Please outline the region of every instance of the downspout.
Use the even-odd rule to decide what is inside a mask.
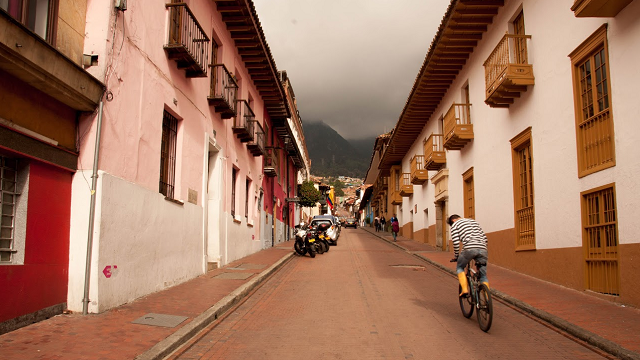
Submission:
[[[83,316],[88,314],[89,295],[92,252],[94,226],[96,199],[96,190],[98,175],[98,164],[101,134],[101,128],[103,112],[103,101],[102,98],[99,104],[97,127],[94,154],[93,170],[91,178],[92,178],[91,193],[88,234],[85,272],[83,306]]]

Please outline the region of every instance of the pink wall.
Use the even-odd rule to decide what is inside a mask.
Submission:
[[[48,307],[66,302],[69,254],[69,226],[72,174],[56,167],[33,160],[30,166],[29,191],[25,257],[23,265],[0,266],[0,282],[7,291],[3,291],[2,296],[3,305],[0,309],[0,322],[4,321]]]

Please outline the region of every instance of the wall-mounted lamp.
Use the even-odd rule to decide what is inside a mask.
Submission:
[[[85,68],[87,67],[94,66],[98,65],[98,55],[96,54],[83,54],[83,64]]]

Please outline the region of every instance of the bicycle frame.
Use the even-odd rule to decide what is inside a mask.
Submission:
[[[473,269],[474,265],[479,270],[478,266],[473,259],[467,265],[465,272],[468,284],[469,294],[467,297],[459,297],[460,308],[463,314],[466,318],[470,318],[475,308],[479,325],[482,330],[487,332],[491,326],[493,313],[492,308],[492,303],[490,291],[486,285],[481,283],[479,277],[479,272]],[[462,290],[460,286],[458,290]]]

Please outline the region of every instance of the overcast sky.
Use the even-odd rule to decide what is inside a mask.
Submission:
[[[265,35],[278,69],[286,71],[292,83],[303,122],[324,121],[346,138],[353,139],[377,135],[390,130],[394,127],[404,106],[426,54],[448,5],[450,0],[253,0]]]

